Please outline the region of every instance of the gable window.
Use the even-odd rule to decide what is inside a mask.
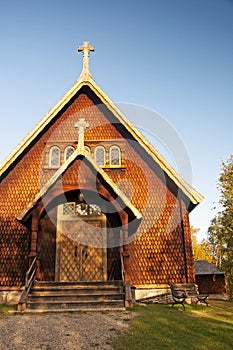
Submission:
[[[66,162],[68,158],[72,155],[74,151],[74,147],[70,146],[66,147],[64,155],[64,159]]]
[[[110,149],[110,165],[113,166],[120,166],[121,164],[121,151],[119,147],[117,146],[112,146]]]
[[[84,146],[85,151],[90,155],[90,148],[88,146]]]
[[[104,147],[102,146],[97,146],[95,149],[95,159],[98,164],[98,165],[103,166],[105,166],[106,160],[106,152]]]
[[[54,147],[51,147],[49,155],[49,166],[54,167],[59,167],[60,165],[60,148],[56,146],[52,146]]]

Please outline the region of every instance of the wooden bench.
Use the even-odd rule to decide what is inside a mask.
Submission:
[[[200,294],[197,285],[194,283],[179,283],[173,284],[175,283],[170,283],[171,293],[173,300],[171,303],[172,307],[176,304],[181,304],[185,311],[185,305],[184,305],[189,297],[191,300],[191,302],[194,298],[196,304],[199,302],[205,303],[208,307],[208,304],[207,299],[209,295],[208,293],[204,293]]]

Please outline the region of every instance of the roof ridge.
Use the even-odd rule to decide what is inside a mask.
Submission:
[[[60,99],[45,115],[23,139],[0,165],[0,177],[17,158],[23,151],[43,129],[83,86],[88,86],[100,99],[107,107],[111,111],[130,133],[140,144],[144,149],[152,158],[183,192],[195,206],[203,200],[203,196],[198,192],[182,178],[156,149],[151,144],[145,137],[133,124],[118,107],[116,104],[114,104],[104,91],[99,86],[95,81],[90,72],[87,74],[82,72],[77,81],[72,86]]]

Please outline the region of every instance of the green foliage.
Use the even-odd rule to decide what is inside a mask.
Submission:
[[[211,306],[207,307],[205,306],[187,305],[186,311],[182,311],[182,308],[178,305],[173,308],[169,305],[153,305],[145,307],[135,307],[134,311],[138,312],[138,316],[130,320],[130,326],[127,332],[122,333],[118,339],[114,340],[113,347],[117,350],[161,350],[165,349],[170,350],[214,350],[218,349],[225,350],[231,350],[233,347],[233,304],[228,302],[224,303],[231,306]]]
[[[220,197],[219,202],[222,208],[222,210],[212,219],[211,224],[208,230],[209,240],[212,245],[212,251],[213,257],[218,267],[225,272],[228,286],[230,293],[231,299],[233,296],[233,154],[226,162],[222,162],[221,173],[218,182],[218,188],[220,192]]]
[[[199,231],[200,230],[192,226],[190,227],[191,231],[192,243],[194,259],[197,260],[206,260],[211,263],[212,261],[212,254],[211,256],[212,247],[209,242],[205,239],[204,239],[200,242],[198,242],[197,235]]]

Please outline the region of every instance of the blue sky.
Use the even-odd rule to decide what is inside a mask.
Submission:
[[[219,196],[216,186],[222,160],[226,160],[233,151],[233,4],[233,0],[168,0],[140,1],[120,0],[116,2],[104,1],[64,1],[42,0],[38,2],[9,0],[0,2],[0,95],[1,103],[0,160],[2,161],[31,129],[73,84],[81,72],[82,58],[77,52],[77,46],[87,39],[97,49],[91,55],[91,71],[96,81],[114,102],[133,103],[158,112],[173,126],[182,139],[191,161],[193,175],[192,185],[205,196],[205,200],[191,213],[191,224],[200,229],[201,236],[204,235],[215,212],[212,209]],[[145,120],[144,127],[147,131],[150,120]]]

